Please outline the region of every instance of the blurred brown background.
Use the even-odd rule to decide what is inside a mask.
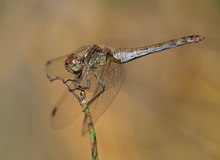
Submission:
[[[1,82],[0,103],[0,160],[73,160],[91,159],[90,143],[89,136],[81,137],[82,116],[65,128],[58,130],[53,130],[50,123],[50,114],[53,106],[65,88],[61,83],[50,83],[45,76],[45,61],[63,55],[82,46],[93,44],[103,44],[114,47],[135,47],[152,44],[170,39],[193,34],[201,34],[207,37],[203,42],[176,48],[145,57],[126,64],[127,76],[125,83],[115,100],[104,115],[100,119],[96,125],[98,140],[99,158],[103,160],[131,160],[135,159],[144,160],[196,160],[220,160],[220,61],[220,28],[220,2],[216,0],[181,0],[177,1],[167,0],[142,1],[108,0],[83,1],[33,0],[0,0],[0,46],[1,50],[0,59]]]

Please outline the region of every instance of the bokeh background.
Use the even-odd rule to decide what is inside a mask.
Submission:
[[[89,136],[81,136],[82,123],[83,115],[64,129],[55,130],[51,127],[50,114],[53,107],[66,88],[59,82],[50,83],[45,76],[45,61],[63,55],[82,46],[93,44],[103,44],[114,47],[138,47],[193,34],[199,34],[207,36],[204,42],[176,48],[141,58],[126,64],[127,78],[121,90],[112,104],[107,111],[96,124],[96,128],[98,140],[99,158],[107,160],[131,160],[135,159],[146,160],[196,160],[220,160],[220,44],[220,0],[166,0],[144,0],[98,0],[92,1],[86,0],[64,1],[54,0],[0,0],[0,71],[1,75],[0,92],[0,160],[73,160],[91,159],[90,143]]]

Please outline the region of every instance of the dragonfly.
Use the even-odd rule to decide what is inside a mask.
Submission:
[[[52,120],[52,124],[54,128],[60,128],[68,124],[78,117],[82,111],[85,113],[83,128],[83,135],[89,130],[92,148],[92,160],[98,160],[97,140],[95,132],[94,123],[100,118],[110,105],[116,96],[123,84],[125,80],[126,73],[123,64],[146,55],[168,49],[192,43],[196,43],[203,40],[206,37],[198,35],[191,35],[147,46],[135,48],[114,48],[102,45],[91,45],[82,47],[64,56],[47,61],[46,65],[47,77],[50,81],[60,80],[67,86],[68,90],[63,95],[53,109],[51,114]],[[82,108],[81,111],[78,106],[80,104]],[[87,123],[88,128],[84,127]],[[73,97],[77,98],[74,101]]]
[[[200,41],[204,40],[205,36],[195,35],[191,35],[175,39],[143,47],[133,48],[114,48],[103,45],[91,45],[82,47],[66,55],[47,61],[46,66],[47,76],[50,81],[61,80],[66,85],[68,89],[58,101],[52,111],[51,118],[53,128],[61,128],[69,124],[81,114],[82,110],[79,106],[79,102],[81,101],[80,94],[82,91],[86,93],[87,105],[91,113],[93,122],[94,124],[100,118],[110,105],[112,103],[123,84],[125,80],[126,72],[123,64],[144,56],[157,52],[192,43],[196,43]],[[83,135],[89,130],[83,129]]]

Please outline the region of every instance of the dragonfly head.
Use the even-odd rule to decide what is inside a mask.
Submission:
[[[67,59],[65,61],[65,67],[67,71],[73,74],[77,74],[81,72],[83,68],[82,63],[78,57],[74,54],[70,54],[72,55],[69,55]]]

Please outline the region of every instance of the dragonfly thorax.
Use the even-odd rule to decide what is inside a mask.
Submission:
[[[107,54],[108,56],[107,52],[103,51],[96,51],[92,53],[90,58],[89,59],[88,63],[92,68],[96,68],[100,66],[105,65],[107,62]]]

